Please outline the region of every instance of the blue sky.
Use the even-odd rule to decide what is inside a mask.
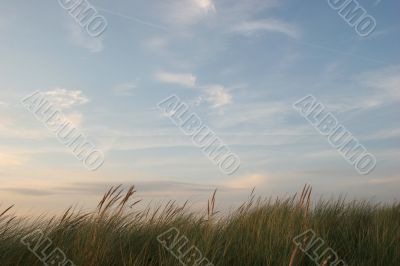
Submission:
[[[92,207],[109,184],[136,184],[140,196],[149,199],[189,199],[201,205],[217,186],[221,192],[221,204],[234,205],[246,198],[253,186],[259,195],[278,195],[294,193],[306,183],[313,185],[317,196],[346,194],[350,198],[366,198],[389,202],[397,198],[400,185],[399,148],[400,131],[398,119],[400,97],[399,2],[394,0],[364,0],[359,2],[377,22],[376,30],[367,37],[361,37],[324,1],[227,0],[109,1],[94,0],[89,1],[108,22],[107,30],[99,38],[90,37],[57,1],[38,1],[3,0],[0,4],[0,175],[1,204],[17,204],[17,210],[49,211],[60,210],[73,203]],[[97,172],[90,172],[39,122],[20,103],[20,99],[37,90],[52,93],[64,106],[62,112],[105,153],[105,163]],[[292,107],[292,103],[310,93],[320,100],[377,159],[376,170],[363,177]],[[220,172],[157,107],[157,103],[175,93],[241,158],[241,167],[233,176],[227,176]]]

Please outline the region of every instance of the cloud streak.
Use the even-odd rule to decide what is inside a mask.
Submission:
[[[195,88],[197,77],[190,73],[176,73],[168,72],[160,71],[162,72],[158,72],[155,76],[157,80],[166,83],[176,84],[181,86],[193,88],[194,86]]]
[[[44,92],[45,97],[53,104],[54,104],[58,107],[64,109],[68,109],[72,107],[77,105],[81,105],[86,103],[89,102],[89,98],[83,95],[83,92],[79,90],[68,90],[60,88],[56,88],[56,89]]]
[[[76,46],[84,48],[88,50],[92,53],[96,53],[100,52],[104,49],[103,40],[103,36],[101,36],[94,38],[87,34],[87,32],[76,23],[70,22],[67,26],[68,34],[71,42]]]
[[[181,86],[189,88],[194,88],[202,92],[202,95],[198,96],[194,101],[195,105],[199,105],[203,99],[207,102],[214,108],[219,108],[232,103],[233,101],[233,97],[230,93],[224,86],[220,85],[208,85],[202,86],[197,84],[197,78],[194,74],[188,73],[180,73],[162,72],[158,72],[155,76],[156,79],[161,82],[180,85]]]
[[[255,20],[243,22],[235,26],[232,30],[232,32],[242,34],[248,36],[252,35],[256,33],[264,32],[269,33],[279,33],[287,36],[296,39],[300,37],[300,33],[298,29],[294,25],[287,23],[281,21],[276,19],[266,19],[262,20]]]
[[[242,177],[239,178],[228,182],[225,184],[229,187],[237,189],[241,189],[252,188],[260,185],[266,181],[266,177],[262,175],[254,174],[256,175],[250,175]]]
[[[135,83],[136,82],[129,82],[125,83],[119,84],[112,88],[112,90],[115,94],[123,96],[130,96],[132,95],[134,91],[137,87]]]
[[[147,26],[157,29],[162,30],[167,30],[167,27],[147,21],[141,19],[135,16],[130,15],[126,15],[119,12],[113,11],[109,9],[98,7],[97,8],[97,9],[109,14],[125,19]]]
[[[210,103],[213,108],[218,108],[232,103],[233,102],[233,98],[232,96],[223,86],[219,85],[210,85],[212,86],[207,86],[205,100]]]

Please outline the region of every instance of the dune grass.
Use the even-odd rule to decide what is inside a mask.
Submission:
[[[271,265],[332,265],[326,261],[315,262],[293,243],[293,238],[310,228],[346,263],[341,265],[380,266],[400,266],[400,204],[386,205],[360,201],[348,202],[342,199],[334,201],[319,201],[311,206],[311,188],[306,186],[301,194],[285,199],[271,199],[257,198],[252,194],[248,201],[227,216],[218,215],[215,210],[215,193],[209,201],[207,213],[203,215],[190,211],[186,205],[179,206],[173,201],[157,208],[148,208],[137,210],[137,202],[134,198],[135,191],[132,186],[125,194],[120,187],[111,188],[103,197],[96,210],[90,213],[81,213],[69,209],[60,217],[26,220],[18,218],[10,214],[10,208],[0,209],[0,265],[5,266],[25,265],[31,266],[46,265],[21,242],[21,238],[38,229],[42,230],[47,238],[52,240],[52,247],[58,247],[73,263],[67,263],[66,266],[79,265],[83,266],[142,265],[183,265],[157,240],[157,236],[175,227],[214,265],[238,265],[242,266]]]

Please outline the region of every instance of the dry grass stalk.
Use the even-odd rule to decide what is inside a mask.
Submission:
[[[302,211],[303,209],[303,229],[305,230],[308,228],[309,224],[309,212],[311,205],[311,196],[312,188],[311,186],[306,184],[303,188],[299,201],[298,206]],[[299,249],[297,245],[295,245],[293,250],[291,256],[289,263],[289,266],[294,266],[297,257],[299,252]],[[304,239],[304,245],[307,240],[308,239]],[[297,193],[295,196],[296,197]]]

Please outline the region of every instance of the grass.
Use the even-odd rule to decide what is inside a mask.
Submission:
[[[10,214],[11,207],[0,210],[0,266],[28,265],[46,265],[21,242],[21,238],[37,229],[41,229],[52,242],[54,247],[59,247],[74,264],[67,265],[95,266],[132,265],[180,265],[179,261],[157,241],[157,236],[174,227],[201,251],[203,255],[215,265],[238,265],[242,266],[273,265],[332,265],[322,259],[318,264],[305,254],[293,242],[293,238],[310,228],[325,241],[325,245],[331,247],[347,265],[374,266],[400,266],[400,204],[386,205],[362,201],[348,202],[342,199],[334,201],[318,201],[311,207],[311,188],[306,185],[301,194],[285,199],[273,199],[256,198],[252,192],[250,199],[235,211],[225,216],[219,216],[215,210],[215,192],[209,201],[207,213],[203,215],[188,210],[187,203],[180,207],[174,202],[169,202],[162,206],[137,210],[138,202],[134,200],[135,189],[131,187],[125,194],[120,186],[112,188],[105,194],[95,211],[88,213],[75,212],[70,208],[62,216],[32,220],[17,218]],[[305,244],[310,239],[303,239]]]

